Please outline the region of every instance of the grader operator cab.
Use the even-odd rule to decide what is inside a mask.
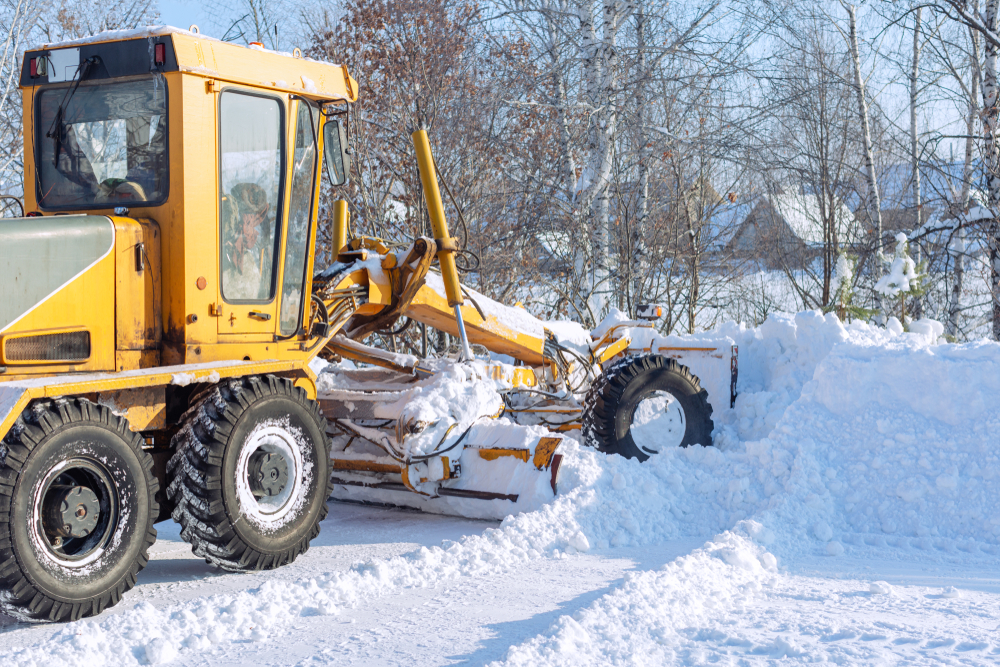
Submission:
[[[561,335],[520,308],[507,308],[459,284],[427,135],[416,131],[413,139],[435,238],[416,238],[392,252],[381,239],[349,238],[347,203],[334,205],[330,266],[315,275],[318,201],[323,170],[333,186],[345,183],[349,169],[347,112],[359,91],[347,68],[220,41],[172,27],[48,46],[25,53],[20,80],[24,103],[24,204],[28,217],[0,220],[0,380],[0,611],[25,619],[61,621],[95,615],[118,602],[147,563],[157,521],[174,518],[197,556],[230,571],[271,569],[293,561],[317,535],[329,495],[407,503],[478,502],[495,508],[544,501],[556,493],[561,432],[583,428],[586,441],[608,451],[643,459],[655,453],[631,437],[632,416],[640,409],[668,414],[677,445],[710,444],[712,425],[705,390],[665,349],[646,349],[623,332],[649,323],[623,323],[594,340],[579,327],[561,326]],[[407,409],[458,367],[468,380],[491,381],[504,390],[504,405],[479,405],[473,417],[435,416]],[[460,359],[420,359],[364,344],[372,332],[390,330],[405,317],[452,334],[463,342]],[[319,354],[362,363],[320,391],[312,363]],[[506,362],[476,360],[469,347],[478,342]],[[517,424],[547,424],[548,431]]]

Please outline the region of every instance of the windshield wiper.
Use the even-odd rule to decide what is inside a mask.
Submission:
[[[87,59],[78,67],[74,77],[74,82],[72,87],[68,89],[56,112],[55,117],[46,137],[53,139],[55,143],[54,158],[54,163],[57,167],[65,132],[63,119],[65,111],[68,105],[83,79],[87,76],[100,59],[96,56]]]

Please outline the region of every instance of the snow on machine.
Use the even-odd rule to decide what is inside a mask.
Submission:
[[[314,275],[321,171],[334,187],[346,183],[350,165],[345,120],[359,87],[344,67],[222,42],[175,28],[154,28],[41,47],[25,52],[20,78],[24,107],[26,217],[0,219],[0,271],[7,286],[0,306],[0,611],[23,619],[60,621],[92,616],[119,602],[146,564],[157,521],[176,520],[195,554],[228,571],[273,569],[296,560],[318,533],[328,497],[402,504],[475,516],[500,516],[545,502],[557,492],[561,438],[577,429],[597,449],[645,460],[666,445],[710,444],[713,426],[707,392],[679,358],[710,381],[714,398],[731,401],[736,357],[727,340],[700,348],[665,344],[645,318],[607,323],[592,334],[571,323],[547,323],[460,285],[427,136],[419,129],[413,138],[434,235],[392,252],[379,238],[348,238],[348,204],[337,201],[332,223],[334,254],[329,267]],[[458,360],[399,355],[372,344],[376,332],[391,330],[402,317],[456,336],[463,345]],[[319,354],[344,362],[317,378]],[[504,361],[475,359],[469,345],[480,344]]]

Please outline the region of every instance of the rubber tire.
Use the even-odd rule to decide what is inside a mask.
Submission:
[[[0,611],[25,621],[72,621],[96,615],[119,602],[136,583],[137,574],[147,565],[149,549],[157,537],[153,523],[159,511],[155,498],[159,485],[153,474],[153,459],[142,450],[143,438],[130,430],[126,421],[87,399],[76,398],[36,402],[20,415],[0,447]],[[81,574],[39,554],[29,536],[34,488],[58,462],[82,453],[93,456],[97,449],[124,508],[129,510],[118,523],[109,549]]]
[[[226,381],[216,386],[185,414],[182,427],[172,441],[176,451],[168,463],[169,484],[167,494],[176,504],[172,517],[182,526],[181,537],[192,545],[194,554],[227,571],[256,571],[273,569],[292,562],[309,548],[310,541],[320,533],[319,524],[327,515],[326,500],[332,491],[330,480],[330,442],[318,403],[286,379],[268,375]],[[308,496],[295,516],[278,530],[266,531],[249,520],[242,510],[236,487],[236,463],[247,438],[259,423],[284,419],[303,434],[307,445],[300,448],[303,457],[312,467],[302,491]]]
[[[657,354],[624,357],[607,369],[591,386],[588,392],[583,420],[583,432],[585,443],[605,453],[646,461],[650,456],[636,445],[630,432],[632,416],[639,403],[653,392],[666,391],[677,399],[685,413],[686,424],[685,433],[680,446],[685,447],[695,444],[711,446],[714,424],[711,418],[712,407],[708,401],[707,391],[701,388],[698,378],[675,360]]]

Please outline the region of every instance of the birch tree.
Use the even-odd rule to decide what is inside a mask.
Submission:
[[[981,145],[982,166],[989,206],[993,216],[986,225],[985,236],[989,266],[989,287],[991,298],[991,333],[994,340],[1000,340],[1000,224],[997,219],[1000,209],[1000,90],[997,77],[998,56],[1000,52],[1000,32],[998,22],[1000,11],[1000,0],[987,0],[980,13],[978,4],[973,4],[966,0],[942,0],[934,5],[940,11],[978,33],[983,42],[981,72],[982,107],[979,114],[983,129]]]
[[[922,210],[920,156],[918,137],[917,117],[920,64],[922,7],[917,7],[914,13],[914,22],[912,44],[912,54],[909,81],[910,140],[910,153],[912,204],[915,210],[916,218],[916,228],[920,228],[923,222],[922,217]],[[917,295],[915,299],[914,316],[918,318],[922,316],[922,306],[921,295]],[[916,264],[921,262],[921,249],[919,244],[915,244]]]
[[[980,67],[982,62],[980,33],[960,23],[946,20],[945,25],[929,28],[926,44],[929,58],[947,77],[940,86],[942,96],[957,93],[955,103],[961,114],[961,125],[963,132],[960,182],[954,191],[949,193],[950,210],[954,217],[949,223],[942,223],[945,246],[950,266],[945,310],[947,335],[957,338],[965,332],[965,322],[963,300],[967,284],[966,270],[970,261],[968,240],[970,233],[975,237],[977,231],[968,220],[970,206],[975,203],[973,196],[973,183],[979,180],[977,157],[977,138],[981,136],[979,110],[982,101],[980,91],[981,84]],[[972,10],[978,14],[978,2],[973,2]]]
[[[865,82],[861,69],[861,59],[858,39],[856,5],[840,2],[848,14],[849,27],[847,36],[852,64],[854,88],[857,97],[858,115],[861,122],[865,169],[868,185],[866,201],[866,209],[874,225],[875,234],[874,243],[877,271],[881,274],[882,240],[883,229],[880,197],[874,159],[869,116],[869,109],[865,89]]]

